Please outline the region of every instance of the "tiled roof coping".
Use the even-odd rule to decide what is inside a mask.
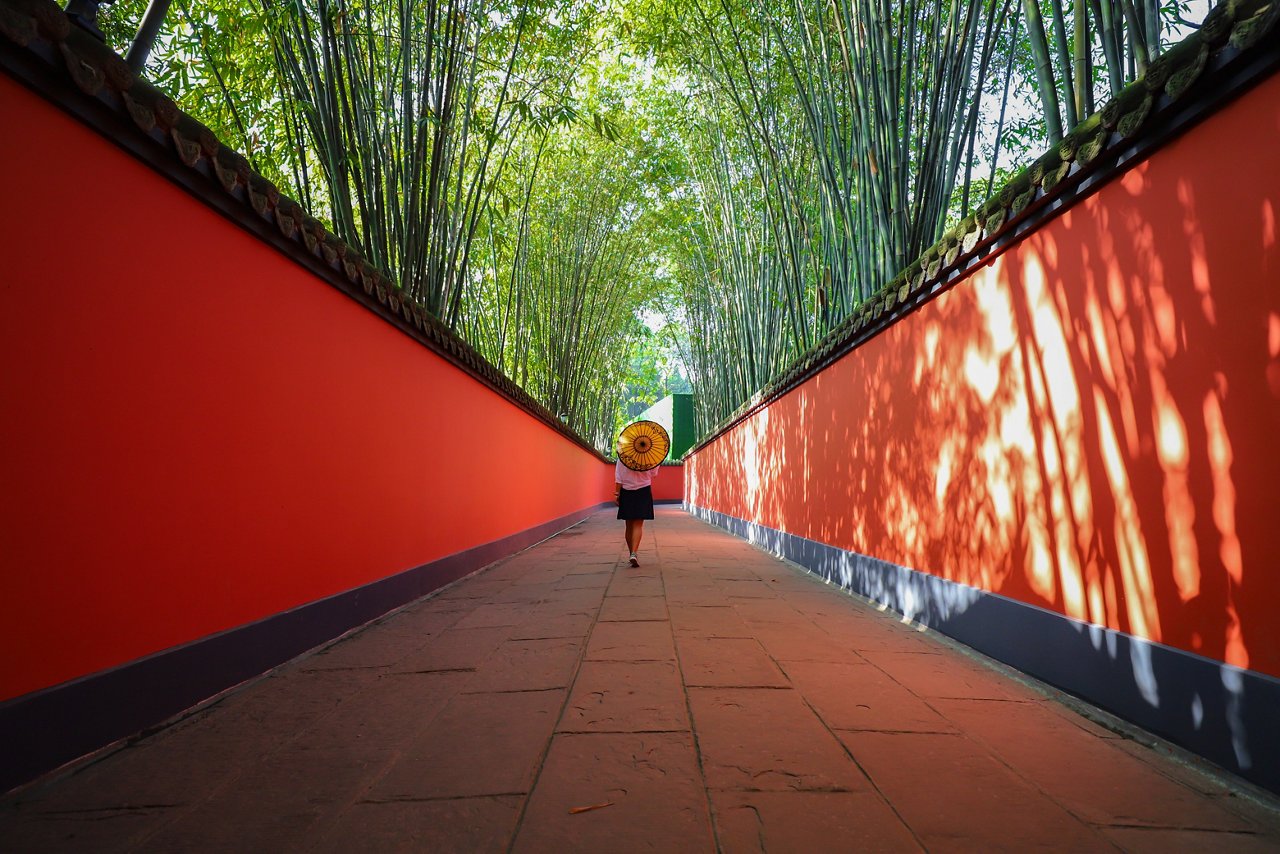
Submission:
[[[212,131],[181,110],[167,95],[132,72],[121,57],[72,23],[54,0],[0,0],[0,68],[134,155],[200,199],[460,369],[480,381],[601,460],[607,458],[420,305],[402,293],[389,276],[362,257],[358,250],[335,236],[298,204],[253,170],[243,155],[221,143]]]
[[[1008,247],[1125,170],[1132,162],[1146,157],[1280,68],[1280,48],[1277,44],[1280,0],[1225,0],[1209,12],[1200,29],[1156,59],[1148,71],[1013,178],[1001,190],[952,229],[811,348],[686,452],[686,459],[724,433],[952,286],[990,255]]]

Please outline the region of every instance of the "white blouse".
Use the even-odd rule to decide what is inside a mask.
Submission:
[[[637,490],[651,485],[653,479],[657,476],[660,466],[643,472],[637,472],[627,467],[619,460],[615,467],[615,482],[621,484],[622,488],[628,490]]]

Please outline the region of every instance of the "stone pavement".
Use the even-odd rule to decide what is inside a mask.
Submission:
[[[647,527],[640,570],[626,567],[620,525],[607,512],[292,664],[124,750],[0,805],[0,849],[7,851],[517,851],[808,852],[870,850],[1257,851],[1280,849],[1280,815],[1232,791],[1228,784],[1088,721],[1039,689],[928,633],[916,630],[673,508]]]

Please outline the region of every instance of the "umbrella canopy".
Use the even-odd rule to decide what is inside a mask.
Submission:
[[[618,441],[618,456],[625,466],[635,471],[644,471],[657,467],[666,457],[670,448],[670,438],[666,430],[658,423],[642,419],[629,425],[622,432]]]

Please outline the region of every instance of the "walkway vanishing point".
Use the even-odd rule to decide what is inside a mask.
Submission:
[[[909,626],[674,508],[661,508],[642,548],[640,570],[626,567],[618,524],[608,511],[358,631],[89,766],[9,800],[0,811],[0,848],[6,851],[611,851],[1259,851],[1280,849],[1280,815],[1221,781],[1077,714],[1043,687],[1012,676],[954,644]]]

